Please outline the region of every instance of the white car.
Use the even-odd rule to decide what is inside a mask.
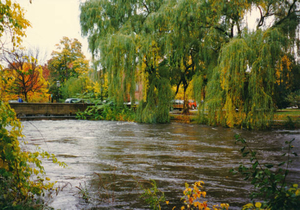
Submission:
[[[75,98],[69,98],[65,100],[65,103],[77,103],[81,101],[81,99]]]

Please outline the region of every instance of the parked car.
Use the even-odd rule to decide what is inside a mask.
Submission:
[[[172,105],[172,109],[179,109],[181,111],[184,107],[184,100],[176,100],[178,99],[174,100],[171,101]],[[189,109],[192,109],[193,110],[197,108],[197,102],[193,100],[188,100],[188,105]]]
[[[172,108],[175,109],[179,109],[181,111],[183,108],[184,104],[184,100],[180,100],[176,99],[177,100],[172,100]]]
[[[65,101],[65,103],[79,103],[81,100],[82,99],[74,98],[67,98]]]
[[[188,105],[189,109],[192,109],[193,110],[197,108],[197,103],[193,100],[188,100]]]
[[[10,100],[7,102],[12,103],[19,103],[18,100]]]
[[[73,98],[69,98],[65,100],[65,103],[79,103],[92,104],[90,100],[86,99]]]

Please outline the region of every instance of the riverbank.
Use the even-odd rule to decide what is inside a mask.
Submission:
[[[190,110],[189,114],[182,114],[182,111],[176,110],[172,110],[170,113],[171,122],[189,123],[195,123],[198,117],[198,110]]]
[[[300,109],[281,109],[276,112],[274,116],[274,120],[270,128],[273,129],[299,129],[300,127]],[[190,110],[190,114],[184,115],[183,116],[182,111],[176,110],[174,110],[170,112],[171,122],[190,123],[196,123],[198,116],[198,110]]]

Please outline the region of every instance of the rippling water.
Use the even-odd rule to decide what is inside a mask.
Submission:
[[[300,130],[290,131],[286,130],[261,132],[209,127],[207,126],[175,123],[154,125],[123,122],[62,120],[64,121],[22,121],[24,138],[28,142],[26,148],[35,152],[37,146],[50,153],[54,153],[60,161],[67,163],[68,167],[64,169],[48,161],[42,161],[48,177],[57,182],[56,186],[63,190],[49,201],[49,205],[57,209],[89,209],[93,207],[97,209],[148,209],[147,205],[139,198],[142,192],[136,184],[152,179],[156,181],[159,189],[163,191],[170,202],[169,206],[163,206],[163,209],[170,209],[174,206],[180,206],[180,201],[185,182],[190,183],[200,180],[204,181],[207,194],[206,200],[214,204],[224,202],[230,203],[230,209],[238,209],[247,202],[252,186],[241,177],[237,175],[233,176],[229,172],[230,168],[237,167],[241,161],[239,150],[241,146],[234,143],[234,135],[238,133],[248,140],[253,148],[258,149],[263,159],[270,162],[279,161],[285,141],[295,138],[295,151],[299,152]],[[86,203],[80,198],[77,187],[88,189],[92,198],[106,195],[110,198],[96,203]],[[299,183],[300,175],[300,161],[294,161],[291,170],[289,181],[295,183]]]

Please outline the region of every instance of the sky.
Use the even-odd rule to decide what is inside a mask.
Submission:
[[[32,3],[30,4],[29,0],[15,0],[26,10],[25,16],[31,23],[32,27],[27,29],[26,32],[27,37],[23,39],[23,45],[28,49],[39,49],[42,55],[39,57],[45,57],[43,63],[44,63],[51,58],[51,52],[56,49],[55,45],[59,43],[61,39],[65,36],[69,38],[77,38],[81,42],[82,46],[82,50],[87,59],[91,59],[91,54],[88,49],[87,37],[83,38],[81,35],[80,23],[79,20],[80,12],[79,5],[80,7],[80,2],[84,2],[86,0],[32,0]],[[247,21],[249,25],[250,24],[254,24],[255,18],[249,17]],[[250,25],[250,28],[254,27],[254,25],[252,26]],[[43,55],[46,54],[46,57]]]
[[[38,48],[43,56],[45,54],[47,55],[44,62],[51,58],[51,52],[56,49],[55,45],[59,43],[61,39],[65,36],[71,39],[76,38],[81,42],[82,46],[82,50],[85,56],[89,59],[91,58],[91,54],[89,53],[88,48],[87,37],[83,38],[81,35],[80,23],[79,20],[80,12],[79,7],[81,0],[32,0],[32,3],[30,5],[29,0],[17,0],[21,7],[25,9],[25,18],[30,21],[32,27],[27,29],[26,32],[27,37],[23,39],[23,45],[28,49],[34,49]]]

